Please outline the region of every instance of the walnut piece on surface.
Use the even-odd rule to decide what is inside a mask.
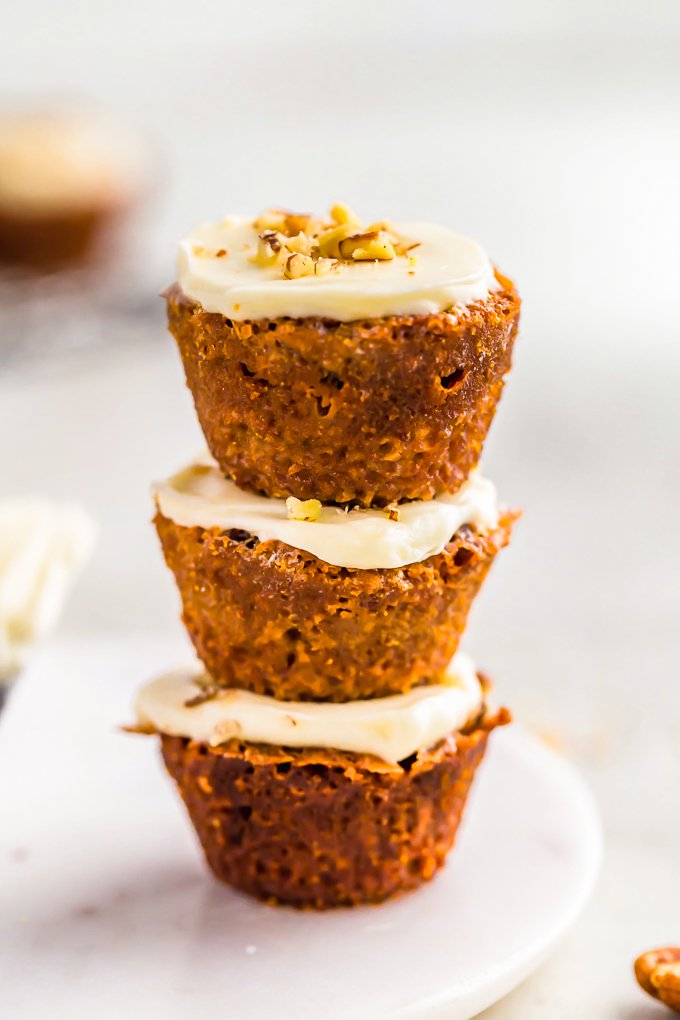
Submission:
[[[680,1014],[680,947],[666,947],[649,951],[642,954],[636,959],[634,966],[636,979],[643,990],[653,997]]]
[[[303,521],[314,521],[318,519],[321,513],[322,505],[319,500],[314,499],[302,500],[292,496],[287,498],[286,503],[287,511],[289,519]]]

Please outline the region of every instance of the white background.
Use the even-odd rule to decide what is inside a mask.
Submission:
[[[640,948],[680,940],[680,715],[678,699],[680,528],[680,310],[680,6],[675,2],[402,2],[161,2],[70,3],[4,0],[0,37],[0,80],[4,97],[87,97],[148,132],[154,150],[157,182],[128,272],[134,298],[154,294],[173,277],[174,240],[193,222],[231,210],[256,211],[273,203],[320,210],[339,197],[366,215],[437,219],[481,239],[497,263],[517,280],[526,306],[514,373],[487,447],[485,464],[506,500],[527,509],[512,545],[496,567],[472,615],[468,643],[518,717],[542,730],[586,771],[601,805],[610,844],[598,898],[561,957],[495,1012],[494,1018],[651,1017],[629,978],[631,959]],[[0,491],[42,491],[83,501],[101,523],[98,553],[69,605],[63,627],[73,632],[177,632],[177,601],[149,524],[148,482],[190,457],[201,442],[171,340],[164,335],[162,302],[150,302],[142,326],[86,322],[113,341],[77,358],[50,354],[73,324],[58,316],[44,331],[44,357],[0,368]]]

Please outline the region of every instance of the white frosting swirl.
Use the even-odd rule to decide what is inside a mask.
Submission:
[[[256,249],[258,233],[251,220],[230,216],[220,223],[201,225],[180,242],[178,280],[182,291],[207,311],[219,313],[237,321],[266,318],[319,316],[342,322],[395,315],[418,315],[434,313],[484,299],[498,287],[490,261],[481,246],[474,240],[434,224],[419,222],[395,223],[394,228],[400,238],[417,245],[413,266],[404,256],[389,261],[344,263],[337,271],[323,275],[283,280],[280,267],[264,267],[250,260]]]
[[[323,506],[318,519],[311,521],[289,519],[285,500],[265,497],[245,491],[223,477],[217,466],[203,462],[197,462],[165,481],[153,485],[153,493],[160,513],[180,526],[244,530],[263,541],[276,540],[311,553],[327,563],[344,567],[366,569],[402,567],[440,553],[458,529],[465,524],[473,525],[483,532],[498,526],[499,510],[495,487],[476,470],[455,494],[439,496],[431,500],[404,502],[397,507],[398,520],[391,520],[388,511],[381,509],[355,509],[348,511],[332,506]]]
[[[22,668],[32,646],[49,633],[55,625],[73,577],[88,557],[94,544],[94,524],[84,510],[74,505],[62,505],[42,498],[17,498],[0,501],[0,684]]]
[[[451,662],[442,683],[418,687],[404,694],[344,703],[314,702],[287,702],[241,690],[227,689],[209,700],[192,705],[186,704],[203,693],[196,680],[204,673],[200,665],[171,672],[145,685],[139,693],[136,705],[138,723],[165,734],[184,737],[216,746],[234,737],[247,741],[287,747],[328,748],[373,755],[389,762],[401,761],[417,751],[431,747],[444,737],[462,728],[478,714],[483,702],[482,688],[471,660],[459,652]]]

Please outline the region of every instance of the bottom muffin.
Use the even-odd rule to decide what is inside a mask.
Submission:
[[[427,750],[417,752],[395,764],[367,755],[332,750],[288,748],[233,740],[219,747],[177,736],[161,735],[163,759],[182,796],[211,868],[218,878],[249,894],[269,901],[319,909],[375,902],[416,887],[435,874],[453,844],[474,774],[485,752],[489,731],[510,721],[509,713],[503,708],[493,716],[485,715],[463,732],[452,733]]]

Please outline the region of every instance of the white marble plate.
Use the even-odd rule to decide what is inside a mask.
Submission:
[[[128,709],[135,683],[172,664],[177,649],[162,641],[59,644],[44,653],[14,691],[0,725],[0,991],[4,1014],[15,1020],[127,1020],[383,1020],[467,1020],[522,981],[543,958],[579,912],[593,884],[600,856],[600,830],[591,797],[574,770],[517,725],[494,735],[449,866],[424,889],[383,906],[316,914],[260,905],[217,884],[206,872],[183,810],[161,768],[153,740],[119,733],[115,724],[131,719]]]

